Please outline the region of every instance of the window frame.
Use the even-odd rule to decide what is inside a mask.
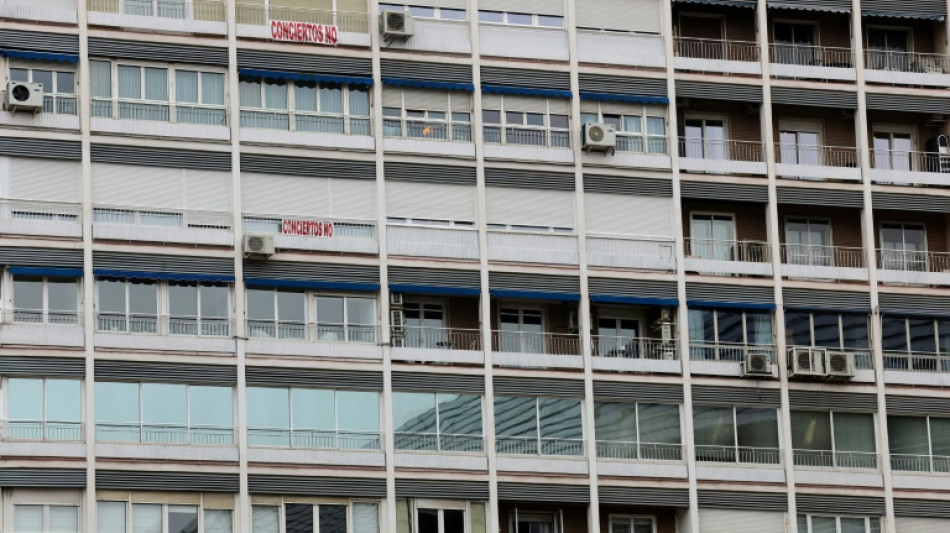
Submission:
[[[396,446],[396,451],[426,451],[430,450],[439,453],[485,454],[485,440],[486,432],[484,411],[485,407],[485,395],[468,393],[439,392],[398,390],[393,392],[392,408],[395,408],[396,396],[401,394],[424,395],[432,396],[434,402],[435,428],[435,433],[426,433],[398,431],[393,420],[393,427],[394,440],[400,436],[413,437],[422,437],[433,436],[436,445],[434,449],[426,447],[406,447]],[[455,434],[443,432],[442,427],[443,412],[441,408],[442,400],[446,396],[456,396],[475,397],[479,398],[478,408],[481,425],[479,434]],[[478,444],[477,449],[448,449],[443,444],[443,436],[453,439],[460,438],[471,441],[477,438]]]
[[[636,443],[619,441],[619,444],[634,444],[636,448],[637,458],[625,458],[629,460],[646,461],[654,460],[665,461],[684,461],[683,452],[684,445],[683,432],[684,428],[682,423],[684,411],[683,404],[670,404],[634,401],[617,402],[613,401],[594,400],[594,433],[595,445],[614,443],[618,443],[618,441],[600,439],[597,434],[597,404],[621,404],[634,406],[636,421]],[[678,442],[673,443],[667,442],[644,442],[642,432],[642,425],[640,417],[641,407],[646,405],[675,406],[677,413],[677,420]],[[648,445],[654,453],[661,450],[668,451],[674,451],[673,458],[665,457],[646,457],[643,446]],[[601,454],[598,447],[598,456],[603,457],[609,454]]]
[[[28,507],[38,507],[42,508],[42,517],[41,532],[48,533],[52,532],[50,521],[50,514],[51,508],[70,508],[76,510],[76,517],[77,529],[74,533],[79,533],[83,531],[83,516],[81,504],[63,503],[40,503],[12,502],[11,507],[11,531],[16,531],[16,520],[17,508]]]
[[[864,515],[839,515],[824,513],[797,513],[797,520],[800,533],[810,533],[813,531],[812,526],[812,517],[831,518],[835,518],[835,527],[836,533],[841,533],[841,518],[852,519],[863,519],[865,523],[865,533],[881,533],[880,517]],[[872,520],[877,520],[878,524],[877,529],[872,526]],[[804,525],[804,531],[802,531],[803,519],[805,520]]]
[[[1,417],[9,427],[6,438],[14,441],[69,442],[82,442],[84,438],[82,431],[85,399],[83,393],[85,384],[83,379],[76,377],[21,376],[17,375],[7,375],[0,377],[0,411]],[[10,407],[14,404],[14,400],[11,396],[11,380],[42,380],[42,408],[43,414],[41,420],[18,419],[14,420],[10,414]],[[78,420],[51,420],[49,415],[48,384],[49,380],[74,382],[78,386],[79,398],[73,399],[79,403],[79,411]],[[13,437],[10,430],[14,429],[18,423],[41,423],[42,437],[38,439]],[[78,431],[77,438],[51,438],[49,434],[51,423],[63,429],[65,424],[73,424],[72,430]]]
[[[80,325],[80,319],[82,315],[83,301],[82,278],[67,278],[47,275],[39,276],[9,273],[10,300],[8,302],[9,307],[13,313],[13,322],[27,324],[41,324],[63,326]],[[35,281],[38,280],[42,285],[42,309],[26,309],[18,306],[16,302],[16,288],[17,278],[31,278]],[[49,300],[50,279],[56,280],[71,281],[75,291],[75,310],[59,309],[51,309]],[[34,317],[39,315],[39,321],[33,320],[21,320],[20,317]]]
[[[355,531],[355,506],[362,504],[373,505],[376,509],[378,521],[381,506],[380,501],[355,498],[351,499],[327,498],[318,500],[303,498],[282,498],[277,502],[251,502],[251,522],[248,529],[252,533],[258,533],[253,530],[253,516],[254,508],[269,508],[277,510],[277,533],[284,533],[286,529],[286,505],[312,505],[314,515],[314,531],[319,531],[319,509],[320,505],[331,506],[341,506],[346,508],[346,531],[354,533],[364,533]]]
[[[444,111],[428,109],[411,109],[406,106],[405,92],[400,87],[390,86],[383,90],[390,91],[398,91],[400,95],[400,103],[398,108],[393,106],[382,106],[384,137],[447,142],[462,142],[469,143],[474,142],[472,132],[474,111],[457,111],[453,109],[452,96],[460,91],[442,90],[432,90],[433,94],[442,98],[444,92],[446,97],[443,102],[447,104]],[[424,126],[423,131],[431,126],[444,128],[444,137],[434,136],[430,137],[411,134],[410,127],[417,127],[420,125]],[[442,119],[430,117],[430,113],[440,113],[444,115]],[[410,116],[410,112],[423,112],[423,117]],[[468,120],[455,119],[457,115],[468,115]],[[398,110],[399,114],[387,114],[387,110]],[[465,99],[471,99],[471,95],[466,94]],[[398,134],[394,133],[396,128],[400,129]]]
[[[96,502],[97,507],[103,503],[120,503],[125,505],[125,516],[124,533],[134,532],[134,506],[139,505],[147,505],[160,506],[162,519],[161,529],[162,533],[174,533],[169,530],[168,515],[170,507],[196,507],[197,526],[196,533],[205,533],[206,512],[210,511],[219,512],[229,512],[231,520],[231,533],[235,533],[235,508],[219,508],[206,506],[202,503],[173,503],[157,501],[140,500],[136,497],[128,499],[101,499],[97,497]]]
[[[831,452],[831,464],[825,465],[799,465],[797,457],[793,459],[793,463],[796,467],[845,469],[852,468],[864,470],[880,469],[879,457],[880,453],[878,442],[880,434],[880,427],[878,414],[873,412],[838,410],[800,409],[792,408],[789,412],[789,418],[792,419],[793,412],[818,413],[827,417],[829,424],[830,450],[826,450],[807,448],[796,448],[792,439],[793,457],[800,451],[809,452]],[[835,431],[835,413],[867,415],[871,417],[871,428],[873,432],[871,443],[874,448],[874,452],[866,452],[854,450],[843,450],[838,447]],[[838,455],[847,453],[870,454],[874,460],[874,467],[859,467],[839,464]],[[795,430],[792,426],[792,436],[794,440]]]
[[[54,87],[48,87],[44,84],[43,112],[48,113],[78,116],[81,95],[80,91],[78,65],[70,68],[68,63],[42,63],[11,59],[6,61],[0,60],[0,67],[6,82],[13,82],[12,70],[27,70],[29,82],[34,82],[34,71],[51,71]],[[60,73],[67,73],[73,76],[72,92],[62,92],[59,81]]]
[[[694,445],[697,462],[710,463],[729,463],[741,465],[755,465],[759,466],[780,465],[782,461],[781,452],[781,409],[758,406],[735,405],[727,406],[700,404],[693,407],[707,407],[717,409],[729,409],[731,413],[731,421],[733,446],[705,445]],[[739,409],[751,409],[775,412],[775,435],[778,446],[774,448],[770,448],[746,446],[740,442],[738,420],[738,413]],[[728,452],[725,456],[725,460],[720,458],[700,459],[700,447],[707,448],[720,448]],[[743,460],[743,449],[752,454],[770,453],[774,451],[774,461],[765,460],[755,461]],[[693,426],[695,440],[695,409],[692,413],[694,417]],[[732,454],[733,458],[729,459],[728,454]]]
[[[620,513],[608,513],[607,518],[609,533],[615,533],[613,528],[615,519],[620,519],[627,520],[630,527],[629,531],[634,532],[633,526],[635,520],[650,520],[651,524],[651,533],[657,533],[657,523],[656,516],[652,515],[648,515]]]
[[[584,399],[572,397],[558,397],[539,395],[512,394],[514,395],[498,395],[494,397],[494,402],[491,407],[495,411],[498,407],[498,398],[516,398],[524,400],[532,400],[534,405],[535,423],[534,435],[530,437],[525,437],[513,435],[498,435],[498,417],[496,412],[494,429],[496,453],[502,455],[526,457],[583,457],[587,455],[584,446],[588,437],[584,422],[585,417],[584,408]],[[580,412],[579,427],[581,435],[580,439],[544,436],[542,431],[541,404],[542,400],[569,400],[577,403]],[[533,442],[535,452],[529,453],[522,453],[499,450],[499,437],[517,443],[526,443]],[[580,444],[579,453],[555,453],[545,452],[546,444],[556,444],[558,443],[567,443]],[[510,444],[500,446],[508,448]]]
[[[617,151],[627,153],[634,153],[661,156],[669,156],[669,142],[668,138],[670,126],[668,110],[662,106],[643,104],[622,104],[629,110],[633,105],[638,109],[638,113],[631,114],[623,111],[613,112],[610,108],[611,104],[602,102],[596,102],[598,112],[580,112],[580,119],[581,127],[590,122],[585,122],[585,115],[596,115],[595,122],[606,123],[604,117],[608,115],[615,115],[620,117],[621,127],[617,128],[618,144]],[[650,118],[662,119],[664,124],[664,130],[662,135],[649,133],[649,123]],[[636,119],[640,124],[639,131],[630,131],[626,130],[627,119]],[[641,146],[640,150],[626,149],[622,145],[624,139],[628,139],[632,146],[638,142]],[[651,150],[653,142],[662,142],[663,151]],[[583,105],[595,104],[595,102],[587,102]]]
[[[462,511],[463,515],[464,533],[470,533],[471,529],[471,511],[467,501],[436,499],[411,499],[411,532],[419,532],[419,523],[418,514],[420,510],[434,510],[438,511],[438,525],[439,533],[445,533],[444,515],[444,511]]]
[[[232,329],[231,324],[234,315],[233,298],[233,283],[198,282],[150,279],[146,280],[135,280],[128,278],[115,278],[96,276],[95,304],[96,326],[97,332],[142,335],[158,335],[184,337],[207,337],[216,338],[229,337]],[[197,315],[193,317],[175,315],[171,314],[171,285],[196,286],[196,305]],[[120,282],[124,284],[125,313],[103,312],[100,300],[99,281]],[[202,287],[226,287],[228,315],[224,317],[206,316],[202,313]],[[130,284],[151,285],[155,287],[156,305],[156,314],[134,313],[130,310],[132,298]],[[176,330],[187,328],[189,324],[194,324],[194,332],[177,333]],[[123,324],[122,328],[103,327],[103,323],[112,324]],[[136,320],[142,321],[138,327],[134,325]]]
[[[413,18],[428,20],[438,20],[442,22],[468,22],[468,13],[467,9],[452,8],[437,6],[422,6],[410,4],[395,4],[384,2],[379,2],[379,9],[380,13],[387,11],[404,11],[410,13]],[[422,8],[433,9],[433,16],[431,17],[420,15],[413,13],[412,8]],[[448,11],[452,12],[459,11],[464,15],[462,19],[447,17],[442,17],[443,11]]]
[[[492,9],[478,9],[478,20],[479,24],[489,24],[499,26],[504,26],[526,28],[534,28],[548,30],[560,30],[565,31],[566,17],[563,15],[556,15],[532,13],[527,13],[519,11],[500,11]],[[531,24],[525,24],[509,21],[509,15],[529,15],[531,18]],[[481,16],[482,12],[500,13],[502,16],[502,22],[492,21],[484,21]],[[561,26],[541,25],[541,17],[561,18]]]
[[[238,85],[250,84],[257,85],[260,107],[247,105],[239,100],[239,112],[241,116],[241,128],[284,131],[313,134],[332,134],[362,136],[372,136],[373,99],[372,90],[369,86],[344,83],[317,82],[314,87],[316,91],[316,101],[318,110],[298,110],[296,102],[296,92],[297,80],[281,80],[282,83],[268,84],[261,78],[246,78],[242,77]],[[323,119],[339,119],[342,131],[301,129],[297,127],[297,117]],[[341,93],[341,103],[342,111],[339,113],[322,110],[320,90],[327,86],[337,86]],[[283,87],[286,98],[286,108],[267,108],[267,85]],[[265,115],[284,116],[287,121],[286,127],[277,127],[257,126],[248,124],[252,115],[258,115],[260,120]],[[363,92],[367,94],[369,115],[355,115],[352,111],[351,92]],[[354,121],[365,125],[365,129],[355,133]]]
[[[508,108],[506,95],[498,95],[500,99],[499,109],[487,109],[483,107],[480,111],[482,115],[483,142],[487,144],[522,147],[521,146],[561,149],[568,149],[572,148],[571,121],[571,114],[551,113],[551,97],[545,97],[535,96],[530,98],[545,100],[545,111],[541,112],[531,111],[524,111]],[[513,142],[509,140],[509,136],[517,137],[518,132],[523,133],[539,133],[543,135],[543,143],[519,142]],[[527,124],[527,115],[542,114],[543,125],[535,126]],[[566,117],[567,123],[567,128],[560,128],[552,126],[551,116]],[[496,112],[500,115],[498,122],[490,122],[485,119],[485,112]],[[508,123],[508,114],[521,114],[522,118],[521,123]],[[497,137],[499,141],[489,140],[484,140],[490,137]]]

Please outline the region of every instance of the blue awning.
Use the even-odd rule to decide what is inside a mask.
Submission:
[[[355,85],[373,85],[373,79],[365,77],[341,76],[297,73],[291,72],[273,71],[254,69],[239,69],[239,74],[244,77],[261,78],[266,82],[270,80],[291,81],[300,81],[332,83]]]
[[[454,90],[474,92],[474,85],[470,83],[457,83],[434,81],[397,78],[382,78],[382,82],[387,85],[429,89],[448,90]]]
[[[490,292],[492,296],[499,298],[528,299],[540,300],[563,301],[579,301],[580,297],[578,294],[531,291],[500,289],[491,289]]]
[[[647,96],[606,93],[598,93],[581,91],[580,98],[586,100],[614,102],[659,105],[664,105],[669,104],[669,99],[665,97]]]
[[[687,306],[691,308],[704,309],[727,309],[750,310],[776,310],[775,303],[734,302],[698,300],[687,300]]]
[[[477,288],[465,287],[430,286],[424,285],[398,284],[390,284],[389,287],[392,292],[400,293],[419,294],[437,295],[444,296],[479,296],[481,291]]]
[[[866,17],[879,17],[888,18],[911,19],[921,20],[944,21],[946,17],[943,15],[924,13],[906,12],[886,12],[862,10],[862,15]]]
[[[62,54],[41,52],[37,52],[3,49],[0,52],[0,56],[18,59],[38,61],[60,62],[69,63],[78,63],[79,59],[78,55],[70,54]]]
[[[370,283],[327,281],[292,279],[247,278],[245,278],[245,284],[250,287],[289,288],[333,290],[373,292],[378,292],[380,288],[379,284]]]
[[[61,268],[37,267],[12,266],[8,269],[13,275],[44,276],[66,278],[81,278],[83,275],[83,269]]]
[[[678,300],[674,298],[658,298],[642,297],[622,296],[598,294],[590,294],[591,303],[625,304],[630,305],[646,305],[672,307],[678,306]]]
[[[503,86],[495,85],[490,85],[482,84],[482,93],[504,94],[547,97],[558,98],[571,98],[572,94],[570,90],[541,89]]]
[[[749,8],[755,8],[758,3],[754,0],[677,0],[678,2],[683,3],[704,4],[722,6],[744,7]]]
[[[102,269],[95,269],[94,274],[98,277],[150,280],[163,281],[175,281],[196,282],[219,283],[228,283],[236,281],[233,275],[211,274],[182,273],[176,272],[155,272],[116,270]]]

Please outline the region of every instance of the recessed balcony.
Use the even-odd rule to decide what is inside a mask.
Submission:
[[[772,76],[799,79],[854,81],[856,77],[852,52],[850,48],[829,47],[794,43],[771,43],[769,47]]]
[[[676,37],[674,45],[674,51],[675,55],[674,64],[677,69],[701,72],[718,72],[723,73],[756,75],[761,74],[761,65],[758,44],[753,41],[742,41],[685,37]]]
[[[492,331],[492,345],[494,364],[502,366],[537,368],[583,368],[579,336],[574,333],[558,333],[539,331],[528,331],[528,327],[519,330],[513,328]]]
[[[871,177],[874,182],[897,185],[918,186],[928,185],[945,187],[950,185],[950,156],[933,152],[898,150],[872,150],[871,157],[872,168]]]
[[[772,272],[771,253],[768,243],[760,241],[745,241],[710,239],[691,238],[685,240],[686,250],[685,265],[686,271],[715,276],[770,276]]]
[[[601,371],[659,373],[672,373],[677,374],[681,372],[681,365],[679,360],[678,345],[675,339],[668,339],[641,337],[621,335],[592,335],[593,369]]]
[[[783,243],[781,247],[782,255],[782,277],[797,279],[830,280],[843,280],[866,281],[868,277],[864,251],[860,248],[803,244],[793,244]]]
[[[910,249],[878,249],[878,278],[880,282],[901,284],[941,286],[950,285],[950,253],[944,252],[933,252]]]
[[[766,175],[766,166],[761,142],[703,138],[680,137],[679,142],[680,168],[685,171],[700,173],[719,174]]]
[[[856,148],[837,146],[821,146],[802,141],[803,137],[799,135],[797,143],[793,141],[776,143],[776,172],[779,177],[820,180],[860,181],[861,175],[858,162],[859,154]]]

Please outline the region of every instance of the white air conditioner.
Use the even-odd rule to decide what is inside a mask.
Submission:
[[[771,360],[768,354],[760,352],[746,352],[743,363],[743,376],[752,377],[757,377],[761,376],[772,377],[773,374]]]
[[[801,347],[793,347],[788,350],[789,367],[791,371],[790,377],[821,377],[825,375],[824,368],[824,360],[826,352],[825,348]]]
[[[410,39],[414,34],[414,20],[410,13],[403,11],[386,11],[381,14],[380,26],[383,38],[386,40],[399,40],[404,41]]]
[[[587,151],[601,151],[614,153],[616,146],[616,127],[611,124],[604,124],[598,123],[596,124],[585,124],[583,127],[583,149]]]
[[[269,235],[248,234],[244,236],[244,257],[249,258],[265,259],[275,253],[275,248],[273,236]]]
[[[828,378],[834,380],[849,380],[855,376],[855,358],[854,353],[837,351],[828,351],[825,355],[825,363],[824,361],[825,372]]]
[[[5,106],[8,111],[23,111],[35,113],[41,112],[43,108],[44,95],[44,89],[42,83],[16,82],[9,82],[6,87],[5,100]]]
[[[390,307],[393,309],[402,308],[404,304],[403,293],[397,292],[390,292]]]

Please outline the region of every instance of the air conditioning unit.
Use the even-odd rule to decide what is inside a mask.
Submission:
[[[404,304],[403,293],[395,292],[390,292],[390,309],[402,308]]]
[[[761,376],[772,377],[772,366],[769,355],[761,352],[749,352],[745,354],[743,365],[743,376],[752,377],[757,377]]]
[[[824,361],[826,350],[822,348],[800,347],[793,347],[788,350],[789,365],[791,372],[790,377],[808,377],[812,378],[825,376],[824,367]]]
[[[583,149],[587,151],[601,151],[614,153],[616,146],[616,127],[611,124],[601,124],[585,124],[583,127]]]
[[[827,378],[833,380],[849,380],[855,376],[855,358],[853,353],[836,351],[828,351],[825,355],[825,360],[824,365]]]
[[[43,84],[39,83],[19,82],[9,82],[6,87],[5,100],[5,106],[8,111],[23,111],[35,113],[41,112],[43,108],[44,94]]]
[[[414,34],[414,19],[407,11],[386,11],[381,14],[380,26],[384,40],[397,40],[404,41],[410,39]]]
[[[275,248],[273,236],[269,235],[248,234],[244,236],[244,257],[248,258],[265,259],[275,253]]]

